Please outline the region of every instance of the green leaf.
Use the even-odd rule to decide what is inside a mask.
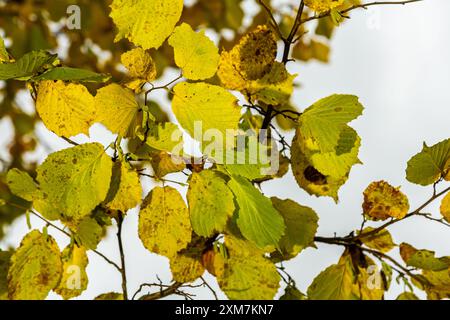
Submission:
[[[220,270],[217,275],[218,284],[230,300],[266,300],[273,299],[280,285],[280,277],[274,264],[263,256],[263,252],[247,241],[228,236],[224,240],[229,253],[229,258],[225,259],[223,269]]]
[[[46,217],[52,220],[61,217],[69,221],[80,221],[86,216],[90,214],[95,207],[104,201],[109,190],[112,171],[112,160],[104,151],[103,146],[97,143],[88,143],[60,151],[49,155],[45,161],[37,170],[37,180],[39,184],[41,193],[41,201],[35,204],[36,209]]]
[[[237,215],[237,224],[244,237],[256,244],[260,249],[268,246],[278,246],[279,241],[284,233],[285,229],[285,225],[282,217],[278,211],[273,207],[271,201],[266,197],[247,180],[239,176],[233,176],[228,183],[228,185],[236,197],[236,202],[238,206]]]
[[[157,150],[170,152],[177,155],[181,155],[183,143],[182,137],[183,133],[176,124],[170,122],[158,123],[149,121],[147,135],[141,132],[137,132],[137,136],[140,140],[145,141],[146,144],[152,148]]]
[[[108,81],[112,76],[105,74],[100,74],[89,70],[67,67],[58,67],[49,70],[44,73],[34,77],[31,79],[32,81],[55,80],[69,81],[78,82],[92,82],[99,83]]]
[[[53,55],[43,50],[33,51],[26,54],[19,59],[15,62],[11,63],[6,63],[0,64],[0,80],[8,80],[12,79],[23,80],[25,81],[28,80],[37,74],[44,71],[46,68],[50,68],[52,63],[57,59],[57,55]]]
[[[287,286],[284,293],[280,298],[279,300],[307,300],[307,296],[300,291],[300,290],[295,287],[291,286]]]
[[[33,230],[24,237],[19,247],[12,257],[8,274],[8,294],[10,299],[15,300],[42,300],[46,298],[49,292],[57,286],[61,277],[62,265],[59,248],[56,242],[51,236],[43,234],[36,230]]]
[[[191,240],[192,229],[190,223],[188,210],[180,194],[176,189],[169,187],[155,187],[148,195],[142,204],[139,216],[139,236],[144,246],[150,251],[167,257],[171,257],[181,250],[185,248]]]
[[[398,300],[420,300],[414,293],[410,292],[403,292],[395,299]]]
[[[212,235],[216,232],[221,233],[224,229],[229,218],[233,215],[235,208],[233,201],[234,197],[226,183],[224,175],[219,172],[211,170],[205,170],[199,173],[193,173],[189,182],[189,188],[187,194],[192,227],[196,234],[201,236],[208,237]]]
[[[342,131],[347,127],[347,123],[355,119],[362,114],[363,106],[358,102],[358,97],[350,95],[342,95],[336,94],[320,100],[304,111],[300,118],[299,128],[305,143],[314,145],[319,152],[335,152],[340,140]]]
[[[425,186],[435,183],[438,180],[450,169],[450,139],[448,139],[429,147],[424,143],[422,151],[409,160],[406,172],[406,176],[407,180],[413,183]]]
[[[98,296],[93,300],[106,300],[111,301],[120,300],[124,300],[123,294],[122,293],[110,292],[109,293],[105,293]]]
[[[28,201],[32,201],[37,191],[37,187],[36,184],[30,175],[27,173],[15,168],[8,171],[7,176],[7,183],[9,188],[13,194],[24,199]]]
[[[95,250],[103,237],[104,231],[102,227],[95,219],[90,217],[86,217],[77,225],[76,232],[76,237],[79,241],[81,245],[82,245],[86,248],[91,250]]]
[[[270,256],[285,260],[291,259],[296,256],[304,249],[308,247],[314,246],[314,239],[318,226],[318,216],[311,208],[300,205],[294,201],[288,199],[282,200],[272,196],[271,200],[274,207],[283,217],[286,228],[285,233],[280,240],[278,245],[280,251],[276,251]]]
[[[435,252],[428,250],[419,250],[410,245],[406,243],[402,243],[400,246],[400,252],[403,259],[408,266],[425,270],[432,271],[440,271],[447,270],[450,266],[450,257],[441,257],[439,258],[435,257]]]

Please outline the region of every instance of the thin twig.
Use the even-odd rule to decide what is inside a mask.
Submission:
[[[123,292],[124,300],[128,300],[127,280],[126,271],[125,256],[123,246],[122,236],[122,232],[123,216],[121,212],[119,212],[117,220],[118,229],[117,234],[118,243],[119,247],[121,263],[121,267],[120,270],[122,278],[122,288]]]
[[[187,188],[188,184],[181,182],[168,179],[165,179],[157,177],[153,175],[143,173],[139,173],[139,176],[142,176],[154,179],[158,181],[166,182],[170,183],[174,183]]]
[[[357,5],[352,6],[340,12],[341,16],[353,10],[362,8],[363,9],[367,9],[367,7],[379,5],[404,5],[412,3],[424,1],[422,0],[410,0],[406,1],[379,1],[368,3]],[[329,11],[327,12],[319,15],[306,18],[302,20],[301,19],[301,24],[303,24],[307,22],[319,19],[330,16],[331,12]]]
[[[212,293],[215,299],[215,300],[219,300],[216,292],[215,291],[207,282],[203,277],[201,277],[199,278],[203,281],[203,285],[205,285]]]
[[[267,13],[272,23],[274,28],[278,35],[281,40],[285,41],[285,39],[279,27],[278,23],[275,18],[271,10],[268,5],[263,1],[265,0],[258,0],[258,2],[264,9]]]

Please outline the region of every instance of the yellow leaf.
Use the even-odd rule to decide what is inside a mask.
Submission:
[[[365,237],[361,238],[361,240],[367,247],[375,249],[380,251],[384,253],[387,253],[395,247],[395,244],[389,231],[384,229],[372,235]],[[370,227],[366,227],[362,232],[362,234],[369,233],[376,229]]]
[[[88,277],[86,272],[86,268],[88,264],[88,259],[85,247],[79,247],[76,245],[70,245],[64,249],[61,255],[63,264],[63,273],[59,284],[55,291],[58,294],[67,300],[79,296],[83,291],[87,289],[88,281]]]
[[[204,137],[198,137],[199,133],[204,134],[207,130],[211,129],[219,131],[225,138],[227,130],[237,130],[240,117],[240,109],[234,96],[226,90],[220,87],[204,83],[191,83],[183,82],[175,86],[174,91],[174,97],[172,103],[172,109],[182,127],[187,130],[194,139],[200,140]],[[196,123],[202,130],[196,134],[195,127]]]
[[[191,242],[186,249],[182,250],[174,256],[170,258],[170,266],[173,277],[173,280],[182,283],[187,283],[192,282],[203,275],[205,269],[202,263],[202,253],[206,247],[205,243],[207,239],[199,237],[194,234]]]
[[[313,10],[319,13],[323,13],[328,11],[341,5],[344,3],[344,0],[305,0],[305,5],[309,7]]]
[[[180,194],[176,189],[169,187],[155,187],[149,194],[143,202],[139,216],[139,236],[144,246],[150,251],[168,257],[172,257],[179,251],[185,248],[190,241],[192,230],[190,224],[188,210]]]
[[[183,0],[114,0],[111,5],[112,10],[110,16],[118,28],[118,32],[115,41],[125,38],[137,45],[141,46],[145,49],[156,48],[157,50],[172,32],[181,15],[183,8]]]
[[[37,230],[33,230],[24,237],[19,247],[11,258],[10,266],[8,274],[8,295],[11,300],[42,300],[46,298],[50,290],[54,289],[58,285],[61,275],[62,269],[62,265],[59,248],[56,242],[51,236],[42,234]]]
[[[409,203],[408,199],[399,189],[393,187],[383,180],[378,182],[374,182],[368,186],[368,187],[364,192],[364,197],[363,210],[365,215],[372,220],[384,220],[392,217],[398,219],[405,217],[409,209]]]
[[[240,83],[244,80],[255,80],[260,79],[265,75],[270,72],[275,61],[277,50],[277,44],[272,30],[265,25],[261,25],[251,32],[245,35],[235,47],[229,53],[222,52],[219,67],[218,75],[223,85],[230,89],[238,89]]]
[[[450,222],[450,193],[448,193],[443,199],[441,203],[440,210],[441,214],[447,222]]]
[[[59,136],[70,137],[82,133],[88,135],[90,126],[92,125],[96,117],[96,113],[94,105],[94,98],[83,85],[77,84],[66,84],[61,81],[44,81],[39,84],[36,104],[36,108],[39,115],[47,128]]]
[[[118,210],[122,212],[125,212],[135,207],[140,204],[142,195],[142,188],[139,177],[136,171],[128,168],[124,163],[116,162],[113,168],[113,172],[110,189],[107,197],[105,201],[107,207],[113,210]]]
[[[122,54],[121,59],[122,64],[128,69],[128,77],[126,86],[136,92],[139,92],[143,84],[150,82],[156,79],[157,73],[155,64],[150,54],[140,47],[138,47],[133,49]]]
[[[32,201],[35,196],[37,192],[37,186],[32,177],[25,172],[15,168],[12,169],[7,172],[7,183],[9,188],[13,194],[24,199],[28,201]]]
[[[111,132],[121,135],[123,137],[134,137],[136,127],[141,124],[139,117],[138,118],[140,107],[136,101],[133,91],[124,88],[117,84],[111,84],[98,90],[94,100],[98,115],[98,121],[105,125]]]
[[[215,45],[204,33],[204,31],[197,33],[193,31],[190,25],[184,23],[177,27],[167,42],[174,48],[175,58],[176,65],[182,69],[183,75],[186,78],[192,80],[202,80],[210,78],[216,73],[218,65],[219,59],[218,49]]]
[[[161,178],[165,176],[170,173],[178,172],[182,171],[187,167],[183,159],[175,155],[171,155],[164,151],[160,152],[154,152],[151,157],[151,164],[154,171],[156,177]]]

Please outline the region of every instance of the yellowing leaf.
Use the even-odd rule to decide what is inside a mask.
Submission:
[[[447,222],[450,222],[450,193],[448,193],[442,200],[440,208],[440,212],[441,214]]]
[[[137,132],[138,138],[145,142],[149,146],[154,149],[163,151],[167,151],[172,153],[177,156],[181,154],[183,143],[182,137],[183,133],[176,124],[170,122],[158,123],[151,122],[145,136],[145,134],[141,132]]]
[[[398,300],[420,300],[414,293],[410,292],[403,292],[395,299]]]
[[[280,277],[276,269],[275,265],[268,260],[263,256],[263,252],[247,241],[228,236],[225,241],[229,254],[229,258],[225,262],[223,270],[217,274],[217,279],[220,287],[230,300],[268,300],[273,299],[279,288]]]
[[[365,237],[361,238],[361,240],[367,247],[375,249],[384,253],[387,253],[395,247],[395,244],[389,231],[384,229],[384,230],[378,232],[372,235]],[[375,230],[374,228],[370,227],[365,227],[361,234],[369,233]]]
[[[207,237],[213,235],[214,231],[219,233],[223,231],[228,220],[233,214],[235,209],[233,195],[227,186],[223,176],[220,172],[209,170],[205,170],[199,173],[193,173],[190,179],[187,197],[188,201],[192,227],[196,234]]]
[[[8,300],[8,287],[7,276],[11,257],[13,253],[14,252],[6,251],[1,251],[0,249],[0,301],[3,300]]]
[[[305,5],[309,7],[313,10],[319,13],[323,13],[340,6],[344,3],[344,0],[305,0]]]
[[[59,248],[56,242],[51,236],[43,234],[36,230],[33,230],[24,237],[19,247],[11,258],[10,266],[8,274],[8,294],[10,299],[15,300],[42,300],[46,298],[50,290],[54,289],[58,285],[61,275],[62,269],[62,265]]]
[[[37,180],[39,184],[41,193],[40,201],[34,203],[37,210],[46,217],[52,220],[62,217],[66,220],[71,221],[79,221],[84,217],[90,214],[95,207],[105,200],[110,184],[112,169],[112,160],[104,151],[103,146],[97,143],[89,143],[67,149],[50,154],[43,164],[37,168]]]
[[[86,268],[88,264],[88,259],[85,248],[74,245],[70,245],[64,249],[61,255],[63,264],[63,273],[59,284],[55,291],[57,293],[67,300],[79,296],[83,291],[87,289],[88,281],[88,277],[86,272]]]
[[[89,217],[85,217],[76,227],[75,233],[78,242],[82,244],[86,249],[95,250],[97,247],[103,236],[104,230],[94,218]]]
[[[134,137],[136,127],[141,124],[138,116],[140,108],[136,101],[133,91],[124,88],[117,84],[111,84],[98,90],[95,99],[95,104],[97,111],[97,120],[106,126],[111,132],[116,133],[123,137]]]
[[[384,220],[392,217],[398,219],[405,217],[409,209],[409,203],[408,199],[399,189],[393,187],[384,181],[374,182],[368,186],[364,193],[363,213],[369,218],[375,220]]]
[[[412,267],[430,271],[440,271],[449,269],[450,265],[450,257],[443,257],[439,258],[435,257],[435,252],[428,250],[419,250],[410,245],[406,243],[402,243],[400,246],[400,255],[407,265]]]
[[[128,69],[128,81],[126,86],[136,92],[139,92],[141,88],[146,82],[150,82],[156,79],[157,73],[156,67],[154,62],[150,54],[140,47],[138,47],[133,49],[122,54],[121,59],[122,64]]]
[[[204,33],[204,31],[197,33],[193,31],[190,25],[183,23],[175,29],[168,41],[170,45],[174,48],[175,58],[176,65],[182,69],[183,75],[186,78],[192,80],[202,80],[210,78],[216,73],[218,66],[219,58],[218,49],[215,45]]]
[[[96,297],[94,300],[104,300],[111,301],[120,300],[124,300],[123,294],[122,293],[110,292],[108,293],[102,294]]]
[[[174,256],[170,258],[170,266],[173,277],[173,280],[182,283],[187,283],[192,282],[203,275],[205,268],[202,263],[202,254],[205,248],[205,239],[194,235],[193,236],[191,243],[184,249],[179,252]]]
[[[223,52],[219,67],[218,75],[225,87],[232,89],[236,89],[235,78],[239,79],[250,80],[255,80],[260,79],[270,72],[275,61],[277,50],[276,40],[271,29],[264,25],[257,27],[255,30],[245,35],[235,47],[228,53]]]
[[[7,183],[9,188],[13,194],[24,199],[28,201],[32,201],[37,191],[37,187],[33,179],[25,172],[14,168],[8,171],[7,176]]]
[[[151,158],[151,164],[156,177],[161,178],[171,173],[183,171],[187,167],[183,159],[175,155],[171,155],[164,151],[160,152],[156,152],[152,153]]]
[[[142,195],[142,188],[139,177],[136,171],[128,168],[124,163],[116,162],[113,168],[113,172],[110,189],[107,197],[105,201],[107,207],[113,210],[118,210],[122,212],[125,212],[135,207],[140,204]]]
[[[252,242],[262,249],[268,246],[273,246],[277,247],[279,242],[285,231],[285,226],[284,221],[281,215],[272,205],[271,201],[266,197],[247,180],[239,176],[233,176],[228,185],[236,197],[236,202],[238,206],[237,217],[237,224],[244,237]]]
[[[237,130],[240,117],[240,109],[237,104],[237,99],[230,93],[226,90],[218,86],[211,85],[204,83],[191,83],[183,82],[175,86],[174,91],[174,97],[172,103],[172,109],[182,127],[195,139],[202,140],[202,137],[198,137],[199,134],[203,134],[210,129],[216,130],[225,136],[227,130]],[[195,126],[199,127],[196,135]]]
[[[96,116],[96,110],[94,106],[94,98],[83,85],[77,84],[66,84],[61,81],[43,81],[39,83],[36,104],[36,108],[39,115],[47,128],[60,136],[70,137],[82,133],[88,135],[90,126],[92,125]]]
[[[155,187],[149,194],[143,202],[139,216],[139,236],[144,246],[150,251],[167,257],[171,257],[181,250],[185,248],[191,239],[191,229],[188,210],[181,196],[177,190],[170,187]]]
[[[302,206],[291,200],[283,200],[273,197],[271,200],[275,208],[283,217],[286,227],[285,233],[279,242],[280,251],[274,251],[270,257],[282,260],[287,260],[296,256],[304,249],[311,246],[314,246],[314,239],[318,226],[318,216],[311,208]]]
[[[450,168],[450,139],[448,139],[429,147],[424,143],[422,151],[411,158],[408,162],[406,173],[407,180],[413,183],[425,186],[435,183],[440,178],[445,175]]]
[[[112,10],[110,15],[117,27],[118,31],[115,41],[125,38],[137,45],[145,49],[156,48],[157,50],[172,32],[181,15],[183,8],[183,0],[174,0],[170,1],[162,0],[114,0],[111,5]]]
[[[427,294],[427,299],[432,300],[446,299],[450,298],[450,269],[439,271],[423,271],[422,275],[428,283],[426,286],[422,286]]]

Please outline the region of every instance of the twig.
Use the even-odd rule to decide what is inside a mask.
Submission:
[[[60,137],[68,143],[72,145],[76,146],[80,145],[78,143],[70,139],[63,136]]]
[[[119,212],[117,220],[118,229],[117,234],[118,243],[119,247],[121,263],[121,267],[120,270],[122,278],[122,288],[123,292],[124,300],[128,300],[127,280],[126,273],[125,255],[124,253],[122,237],[122,232],[123,216],[121,212]]]
[[[405,5],[411,3],[420,2],[424,0],[410,0],[406,1],[379,1],[368,3],[357,5],[352,6],[340,12],[341,16],[353,10],[361,8],[366,9],[371,6],[380,5]],[[303,24],[310,21],[319,19],[330,16],[330,11],[327,12],[319,15],[306,18],[302,20],[300,24]]]
[[[303,0],[301,0],[299,6],[295,20],[292,28],[289,35],[288,36],[284,41],[284,48],[282,61],[285,65],[289,60],[289,55],[291,47],[294,42],[294,39],[301,24],[302,24],[302,20],[301,17],[302,17],[305,5]]]
[[[215,300],[219,300],[217,294],[214,289],[210,286],[204,278],[205,277],[201,277],[199,278],[203,281],[203,285],[205,285],[212,293],[215,299]]]
[[[267,13],[272,23],[274,28],[278,35],[281,40],[285,41],[285,39],[273,14],[271,10],[268,5],[263,1],[265,0],[258,0],[258,2],[264,9]]]
[[[188,184],[181,182],[168,179],[165,179],[157,177],[153,175],[143,173],[139,173],[139,176],[142,176],[150,178],[164,182],[174,183],[187,188]]]

